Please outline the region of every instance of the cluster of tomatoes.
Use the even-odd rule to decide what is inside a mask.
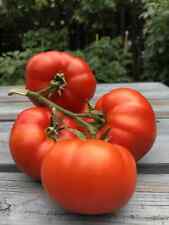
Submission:
[[[156,126],[155,115],[149,102],[137,90],[126,88],[118,88],[111,91],[100,97],[94,107],[88,104],[89,99],[94,95],[96,87],[96,81],[92,71],[86,62],[79,58],[64,52],[50,51],[37,54],[28,61],[26,68],[26,90],[25,95],[31,99],[35,106],[25,110],[19,114],[12,128],[10,138],[10,147],[11,153],[19,169],[36,180],[41,180],[43,186],[50,196],[66,209],[72,212],[83,214],[99,214],[110,213],[116,211],[125,205],[133,194],[136,184],[136,161],[138,160],[149,151],[156,137]]]

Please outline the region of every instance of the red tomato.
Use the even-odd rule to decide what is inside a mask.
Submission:
[[[50,149],[55,145],[55,141],[48,136],[47,132],[47,128],[50,127],[51,121],[51,113],[49,109],[41,107],[35,107],[33,108],[27,109],[20,113],[15,122],[12,129],[10,137],[10,147],[11,153],[19,169],[20,169],[33,178],[39,180],[40,178],[40,171],[42,162],[44,158]],[[58,140],[62,139],[75,138],[76,136],[71,132],[64,129],[59,131],[57,135]],[[63,117],[63,122],[61,122],[60,127],[64,122],[68,127],[75,128],[78,127],[71,118],[65,117],[61,114],[59,114],[58,117]]]
[[[75,213],[86,214],[101,214],[110,213],[117,210],[126,204],[134,192],[136,183],[136,167],[134,159],[128,150],[118,145],[113,145],[100,140],[88,139],[90,140],[71,139],[73,140],[66,140],[58,142],[52,149],[46,157],[42,166],[42,184],[51,197],[67,210]]]
[[[60,86],[60,91],[55,91],[49,98],[49,99],[65,108],[75,112],[81,112],[84,108],[85,102],[89,100],[94,94],[96,86],[96,81],[94,76],[92,72],[87,63],[80,58],[72,55],[70,53],[54,51],[50,51],[46,52],[43,52],[36,55],[31,58],[28,62],[26,69],[26,88],[33,91],[38,91],[47,87],[48,87],[51,81],[58,78],[57,74],[61,74],[64,76],[65,84]]]
[[[143,95],[142,95],[137,91],[132,89],[126,88],[119,88],[115,89],[101,97],[96,104],[96,109],[101,111],[105,114],[106,121],[105,125],[98,131],[97,136],[99,139],[105,132],[105,131],[109,129],[108,136],[109,142],[118,144],[123,146],[129,149],[137,161],[148,152],[152,146],[154,142],[156,135],[156,124],[155,115],[152,108],[150,104]]]

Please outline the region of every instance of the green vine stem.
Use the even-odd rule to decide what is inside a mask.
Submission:
[[[95,138],[97,130],[97,128],[91,124],[90,124],[82,119],[82,118],[87,117],[93,118],[97,120],[98,118],[99,120],[100,115],[88,113],[80,114],[74,113],[56,104],[49,100],[45,97],[39,94],[38,92],[28,91],[23,92],[11,91],[8,95],[10,96],[16,94],[29,97],[31,99],[35,100],[35,101],[48,107],[51,109],[55,109],[54,108],[58,111],[62,112],[66,115],[69,116],[77,121],[79,124],[87,129],[93,138]]]
[[[104,123],[105,121],[103,117],[103,114],[97,111],[92,111],[94,112],[89,113],[91,112],[87,113],[75,114],[77,115],[81,118],[88,118],[86,117],[92,118],[97,121],[101,123]]]

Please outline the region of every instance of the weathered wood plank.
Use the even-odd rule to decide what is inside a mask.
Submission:
[[[126,87],[126,86],[137,89],[138,90],[145,90],[149,91],[154,90],[160,89],[158,90],[164,91],[168,89],[168,87],[164,84],[160,82],[134,82],[130,83],[98,83],[97,86],[100,89],[104,88],[104,86],[106,86],[111,89],[111,88],[122,87]],[[7,94],[12,88],[12,90],[16,89],[20,89],[24,87],[23,85],[18,85],[16,86],[0,86],[0,97],[7,96]]]
[[[23,102],[27,101],[26,102],[30,100],[26,97],[17,95],[9,96],[8,97],[8,93],[12,90],[24,90],[24,86],[1,86],[0,89],[0,102]]]
[[[25,102],[0,102],[0,119],[1,121],[6,120],[14,120],[16,117],[18,113],[27,108],[32,106],[32,103],[29,101]],[[157,117],[160,118],[169,118],[169,97],[168,95],[168,99],[149,99],[149,100],[152,105]],[[97,101],[95,100],[97,99],[93,99],[93,102]],[[96,98],[98,98],[97,96]]]
[[[135,89],[141,92],[143,95],[149,99],[167,99],[169,96],[169,88],[165,85],[161,83],[155,83],[151,82],[153,83],[127,83],[109,84],[101,84],[97,85],[96,94],[94,98],[95,100],[96,96],[98,97],[107,92],[115,88],[122,87],[130,87]]]
[[[23,110],[32,106],[32,103],[30,102],[2,102],[4,103],[0,103],[0,121],[7,120],[14,120],[19,112],[23,111]]]
[[[95,102],[98,98],[100,96],[113,88],[122,87],[132,87],[142,92],[143,95],[147,97],[152,104],[156,112],[157,116],[158,117],[162,118],[169,117],[169,88],[161,83],[156,82],[158,83],[136,83],[120,84],[122,83],[116,84],[98,84],[97,87],[96,94],[93,99],[92,101]],[[22,87],[14,86],[8,86],[6,87],[0,87],[0,120],[13,120],[15,119],[17,114],[24,109],[29,107],[32,106],[32,105],[28,99],[21,96],[9,96],[6,94],[10,91],[8,90],[20,88]]]
[[[169,124],[169,119],[160,119],[157,125],[158,127],[158,135],[155,143],[151,150],[139,163],[139,168],[141,173],[160,173],[160,172],[164,173],[168,173],[169,171],[169,152],[168,148],[169,138],[169,128],[168,130]],[[11,171],[11,168],[14,168],[14,163],[10,155],[9,150],[8,142],[10,129],[11,129],[13,122],[1,122],[0,125],[0,170]]]
[[[137,90],[148,91],[156,90],[158,89],[162,91],[168,90],[168,86],[167,86],[164,84],[160,82],[134,82],[130,83],[114,83],[106,84],[104,83],[96,85],[101,88],[102,88],[106,85],[111,87],[112,86],[114,87],[112,88],[122,87],[126,87],[126,86],[137,89]]]
[[[165,85],[161,83],[155,82],[149,82],[143,83],[145,82],[141,83],[126,83],[106,84],[97,84],[96,94],[94,98],[95,100],[97,95],[98,96],[99,96],[111,90],[112,89],[119,87],[129,87],[134,88],[139,91],[147,97],[147,98],[152,99],[160,99],[169,98],[169,88]],[[25,102],[29,101],[28,98],[21,96],[16,96],[18,95],[12,96],[8,96],[8,93],[10,90],[21,89],[24,87],[22,86],[1,86],[0,89],[0,102]]]
[[[51,200],[48,197],[41,187],[39,183],[32,182],[32,180],[22,174],[15,173],[0,173],[0,225],[22,225],[39,224],[44,225],[48,224],[53,225],[94,225],[98,224],[107,225],[115,224],[118,225],[169,225],[169,175],[139,175],[136,192],[127,206],[114,216],[113,215],[97,216],[80,216],[68,213]]]

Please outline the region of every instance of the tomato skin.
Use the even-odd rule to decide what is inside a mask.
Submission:
[[[129,149],[137,161],[142,157],[149,151],[153,144],[155,140],[156,136],[156,124],[155,115],[152,108],[150,104],[143,95],[142,95],[137,91],[133,89],[127,88],[118,88],[113,90],[107,94],[101,97],[96,104],[96,109],[101,111],[105,114],[106,121],[105,125],[99,130],[97,134],[97,138],[101,137],[105,131],[105,130],[109,128],[108,137],[110,143],[115,143],[123,146]]]
[[[86,101],[88,101],[94,94],[96,87],[96,81],[94,76],[90,68],[87,63],[80,58],[72,55],[70,53],[54,51],[49,51],[47,52],[42,52],[33,56],[28,62],[26,68],[26,88],[33,91],[38,91],[47,87],[51,81],[57,73],[63,73],[66,81],[66,85],[63,91],[61,97],[56,90],[49,99],[65,108],[75,112],[81,112],[83,109]]]
[[[51,112],[49,109],[42,107],[34,107],[25,110],[19,114],[15,122],[11,131],[9,143],[12,156],[16,163],[18,168],[36,180],[40,180],[40,173],[42,162],[46,155],[55,144],[54,140],[48,137],[46,130],[50,125],[51,121]],[[59,132],[58,136],[58,140],[61,139],[78,138],[71,132],[64,129]],[[69,127],[75,128],[76,125],[74,121],[70,118],[63,116],[63,114],[59,113],[58,116],[62,121],[60,127],[63,122]]]
[[[92,139],[86,140],[75,139],[73,140],[60,141],[54,146],[45,159],[42,166],[42,183],[49,195],[68,211],[83,214],[101,214],[110,213],[120,208],[126,204],[134,192],[136,183],[136,168],[135,161],[130,152],[123,147],[104,142],[105,141]]]

